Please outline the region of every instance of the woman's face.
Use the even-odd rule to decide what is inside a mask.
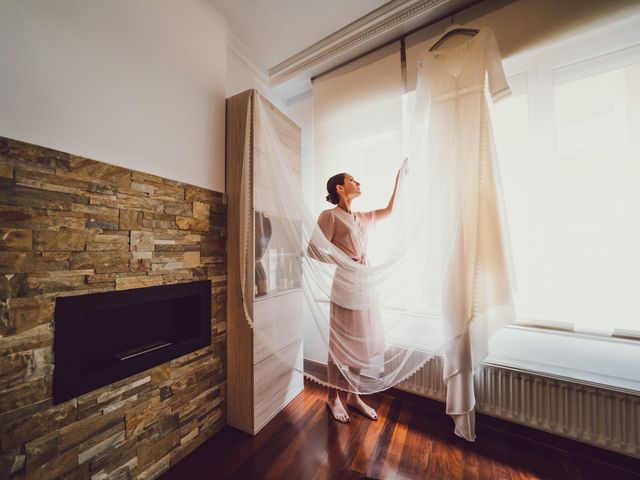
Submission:
[[[343,194],[345,198],[350,199],[357,197],[361,195],[360,183],[354,179],[352,175],[346,173],[344,179],[344,184],[336,187],[339,194]]]

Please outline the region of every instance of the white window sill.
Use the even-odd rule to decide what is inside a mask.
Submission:
[[[640,395],[640,342],[631,340],[608,338],[556,331],[514,326],[510,326],[499,331],[493,336],[490,342],[489,354],[484,363],[498,365],[591,385]]]

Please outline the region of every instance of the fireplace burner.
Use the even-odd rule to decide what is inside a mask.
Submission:
[[[54,346],[55,362],[53,392],[55,404],[62,402],[211,344],[211,282],[206,280],[196,282],[59,298],[56,301]]]

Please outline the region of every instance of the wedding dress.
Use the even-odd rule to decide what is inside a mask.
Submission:
[[[443,318],[445,366],[444,379],[447,386],[447,411],[455,420],[457,434],[471,441],[475,437],[472,414],[475,403],[473,387],[473,371],[487,354],[489,335],[515,318],[512,301],[513,273],[499,172],[485,90],[495,102],[510,93],[493,32],[481,27],[476,35],[456,46],[447,48],[446,43],[441,48],[427,52],[419,62],[417,95],[429,104],[426,137],[427,156],[444,166],[439,179],[447,184],[451,195],[445,201],[429,204],[428,217],[448,220],[439,226],[446,230],[439,240],[451,245],[450,255],[445,258],[427,257],[427,266],[439,266],[436,271],[427,269],[427,295],[439,292]],[[440,255],[442,248],[435,248],[433,252]],[[452,25],[447,32],[458,26]]]

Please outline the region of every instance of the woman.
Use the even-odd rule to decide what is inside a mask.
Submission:
[[[328,372],[330,383],[335,384],[332,380],[340,375],[336,362],[349,368],[351,382],[358,379],[361,369],[367,365],[372,357],[384,353],[384,334],[378,308],[362,310],[347,309],[339,304],[340,300],[349,296],[349,275],[336,259],[338,265],[332,288],[330,307],[330,330]],[[378,221],[388,216],[393,209],[400,171],[406,167],[406,160],[397,175],[393,193],[385,208],[367,212],[354,212],[351,208],[351,201],[361,195],[360,183],[347,173],[340,173],[328,179],[326,199],[337,207],[322,212],[318,219],[318,226],[329,241],[355,262],[366,265],[367,229]],[[343,423],[351,421],[341,401],[336,388],[329,388],[327,404],[336,420]],[[361,412],[364,416],[373,420],[377,419],[376,411],[365,403],[358,394],[348,393],[346,404]],[[322,256],[310,249],[310,254],[315,258],[322,260]]]

